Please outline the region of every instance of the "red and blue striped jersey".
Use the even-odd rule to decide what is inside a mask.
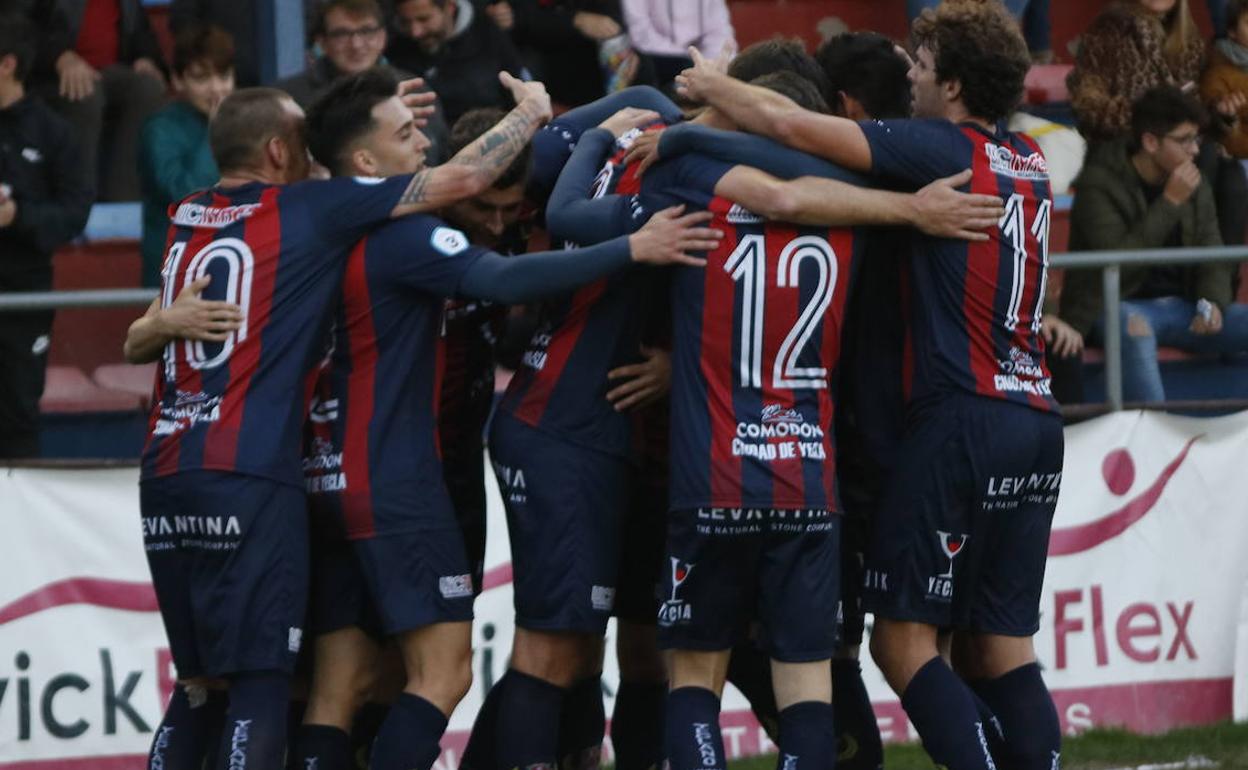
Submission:
[[[305,451],[305,480],[312,505],[336,511],[350,539],[455,525],[445,484],[438,437],[438,403],[445,363],[442,335],[446,297],[456,296],[462,276],[486,250],[470,245],[465,235],[432,216],[407,216],[376,230],[356,246],[349,256],[335,319],[327,388],[322,384],[319,407],[310,411],[310,442]]]
[[[915,375],[911,406],[921,408],[954,391],[1007,400],[1041,410],[1055,410],[1040,328],[1048,268],[1048,239],[1052,202],[1046,159],[1031,138],[999,128],[994,133],[974,124],[956,125],[946,120],[904,120],[861,123],[871,150],[874,174],[916,187],[970,168],[973,172],[969,192],[1000,196],[1007,211],[984,243],[915,236],[913,259],[913,328]]]
[[[207,275],[212,279],[202,296],[241,305],[245,317],[241,326],[223,344],[176,340],[167,345],[158,375],[141,470],[144,479],[201,469],[255,475],[294,485],[301,485],[300,448],[306,401],[305,379],[321,355],[331,304],[338,288],[349,249],[373,226],[387,219],[411,180],[411,176],[381,180],[341,178],[277,186],[257,183],[196,193],[170,208],[171,223],[162,275],[161,307],[169,307],[184,287]]]
[[[642,187],[647,209],[683,202],[689,210],[709,210],[715,215],[710,225],[726,233],[720,246],[707,254],[706,268],[678,268],[672,291],[673,336],[670,435],[671,464],[670,505],[673,509],[711,507],[837,510],[832,394],[840,352],[842,323],[858,239],[852,229],[805,227],[766,221],[712,192],[729,165],[686,154],[648,170]]]
[[[619,366],[640,362],[641,331],[650,305],[665,301],[663,290],[666,272],[636,267],[584,286],[569,296],[542,303],[539,324],[500,403],[498,410],[528,425],[595,450],[633,459],[638,449],[629,417],[615,410],[605,396],[611,386],[606,373]],[[628,218],[613,224],[612,232],[603,234],[603,240],[637,230],[648,217],[635,201],[641,187],[636,164],[623,165],[623,158],[636,132],[623,136],[594,181],[591,195],[595,198],[611,195],[633,196],[634,204],[621,208]]]

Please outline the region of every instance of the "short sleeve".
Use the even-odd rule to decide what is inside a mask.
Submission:
[[[859,124],[870,146],[873,174],[886,180],[918,187],[968,168],[972,160],[969,156],[970,144],[966,137],[956,125],[945,120],[890,120],[886,121],[864,121]]]
[[[474,262],[490,250],[471,245],[466,234],[435,217],[423,215],[412,215],[401,218],[378,229],[369,237],[367,258],[370,273],[375,273],[404,286],[438,296],[449,297],[457,295],[462,278]]]
[[[392,211],[410,184],[412,174],[393,177],[337,177],[326,180],[311,180],[292,185],[283,197],[283,203],[292,199],[308,209],[310,224],[322,239],[332,243],[357,240],[373,227],[389,219]]]

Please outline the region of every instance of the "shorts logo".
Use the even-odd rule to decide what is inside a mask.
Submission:
[[[594,585],[591,588],[591,604],[593,609],[601,611],[609,611],[613,609],[616,590],[612,587]]]
[[[949,566],[947,571],[936,576],[929,578],[928,587],[928,597],[948,601],[952,596],[952,582],[955,558],[961,553],[969,539],[969,534],[955,534],[937,530],[937,536],[941,550],[949,560]]]
[[[687,579],[695,565],[687,562],[681,562],[677,557],[670,557],[671,569],[671,591],[670,598],[659,608],[659,625],[669,626],[679,622],[687,622],[691,620],[692,607],[683,600],[677,598],[678,589]]]
[[[297,653],[301,649],[302,633],[302,628],[292,627],[288,629],[288,650],[293,653]]]
[[[443,576],[439,577],[439,590],[442,596],[447,599],[472,597],[472,579],[470,575],[464,574],[465,575]]]

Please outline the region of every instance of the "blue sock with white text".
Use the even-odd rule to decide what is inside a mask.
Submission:
[[[681,687],[668,693],[666,738],[667,756],[671,770],[726,770],[726,760],[719,722],[720,700],[711,690],[699,687]]]

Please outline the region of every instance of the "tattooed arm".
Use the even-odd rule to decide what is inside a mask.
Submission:
[[[551,118],[551,102],[541,82],[522,82],[505,72],[499,72],[500,80],[511,92],[517,103],[516,107],[489,131],[467,146],[444,164],[417,173],[391,213],[395,217],[418,212],[426,212],[482,194],[502,175],[529,142],[537,129]]]

